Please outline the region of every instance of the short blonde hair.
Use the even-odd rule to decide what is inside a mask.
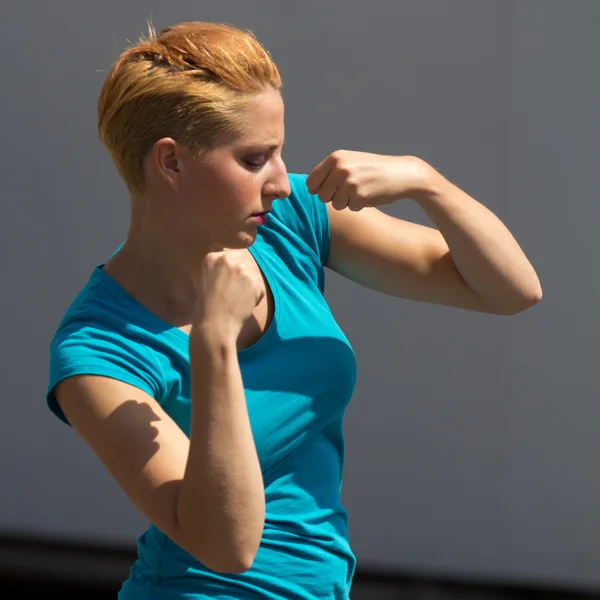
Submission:
[[[277,68],[269,54],[251,32],[241,30],[229,25],[203,22],[184,22],[165,29],[158,34],[149,25],[149,34],[120,55],[105,78],[98,101],[98,127],[99,137],[110,153],[120,174],[130,191],[142,191],[144,183],[144,161],[156,141],[164,137],[171,137],[197,155],[208,150],[218,137],[241,126],[239,117],[252,95],[270,88],[281,90],[281,79]]]

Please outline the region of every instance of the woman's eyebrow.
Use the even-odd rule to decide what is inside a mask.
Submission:
[[[257,148],[264,149],[274,151],[280,148],[284,145],[283,143],[269,142],[253,142],[249,141],[249,142],[242,143],[244,147],[248,148],[259,149]]]

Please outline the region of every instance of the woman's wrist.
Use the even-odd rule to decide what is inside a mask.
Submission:
[[[231,323],[221,322],[213,322],[211,323],[196,323],[192,325],[189,342],[190,348],[190,355],[213,355],[226,356],[232,352],[237,352],[237,339],[239,332],[235,326]]]

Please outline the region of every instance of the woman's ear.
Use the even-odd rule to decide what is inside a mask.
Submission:
[[[152,166],[159,178],[166,182],[175,189],[178,187],[180,176],[180,146],[171,138],[166,137],[159,140],[154,144],[151,155],[151,162]]]

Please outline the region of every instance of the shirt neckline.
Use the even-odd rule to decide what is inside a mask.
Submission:
[[[100,281],[103,286],[107,286],[143,315],[143,319],[153,326],[153,330],[159,329],[161,333],[173,336],[189,344],[189,334],[161,318],[147,308],[135,298],[109,274],[103,270],[104,263],[97,266],[94,271],[95,275]],[[273,317],[269,325],[258,340],[248,347],[237,351],[239,357],[252,354],[263,346],[274,336],[277,329],[280,317],[281,307],[279,287],[275,278],[262,251],[258,249],[259,236],[255,242],[248,250],[256,263],[270,289],[273,298],[274,306]]]

